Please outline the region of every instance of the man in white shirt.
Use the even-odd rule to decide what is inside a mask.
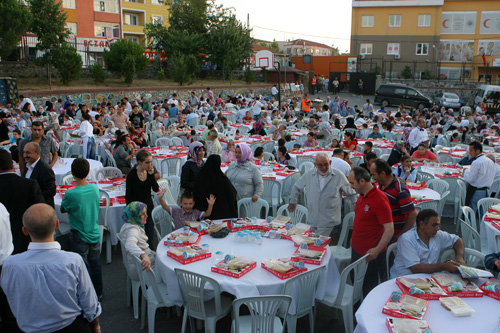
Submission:
[[[495,175],[495,163],[484,155],[482,144],[476,141],[474,141],[469,144],[469,153],[471,157],[476,159],[472,163],[470,169],[463,171],[462,169],[462,176],[467,183],[466,199],[465,204],[470,207],[477,213],[477,202],[481,199],[487,197],[487,192],[493,183]]]
[[[92,124],[90,123],[91,117],[87,114],[83,114],[82,117],[83,120],[80,125],[79,134],[83,141],[83,157],[87,159],[95,159],[95,143]]]
[[[261,115],[262,109],[265,105],[261,102],[261,98],[258,98],[255,102],[252,109],[253,111],[253,116],[255,121],[258,121]]]
[[[351,170],[351,168],[349,164],[343,160],[344,152],[342,149],[338,148],[336,149],[335,149],[333,153],[333,157],[330,159],[331,163],[331,167],[340,170],[347,178]]]
[[[426,122],[427,121],[423,118],[419,118],[417,123],[417,127],[414,128],[410,133],[408,140],[411,147],[411,149],[410,156],[415,151],[420,143],[423,143],[430,140],[429,139],[428,134],[425,128]]]
[[[31,99],[23,96],[24,95],[20,95],[19,97],[20,101],[20,104],[18,108],[20,110],[22,110],[26,104],[29,104],[29,108],[31,112],[35,112],[36,110],[36,109]]]
[[[217,131],[214,129],[209,131],[209,136],[208,134],[209,142],[209,146],[207,152],[207,157],[213,155],[221,155],[222,153],[222,147],[218,139],[218,135]]]
[[[175,93],[171,96],[173,97],[169,99],[167,103],[170,107],[172,104],[176,104],[174,105],[177,106],[179,105],[179,100],[177,100],[177,94]]]
[[[279,92],[276,85],[275,83],[271,89],[271,96],[275,98],[277,101]]]
[[[325,103],[322,107],[322,112],[318,112],[317,115],[322,118],[321,119],[322,122],[328,122],[330,117],[329,106],[326,104]]]
[[[123,98],[123,100],[125,104],[125,106],[124,113],[128,115],[129,115],[131,111],[132,113],[132,106],[127,97]]]
[[[363,106],[363,114],[365,118],[369,118],[371,113],[375,112],[374,111],[373,105],[371,104],[369,99],[366,99],[366,103]]]

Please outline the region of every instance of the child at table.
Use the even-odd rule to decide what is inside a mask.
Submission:
[[[172,216],[174,221],[175,229],[178,229],[184,227],[186,221],[196,221],[210,216],[212,212],[212,209],[216,199],[212,193],[209,198],[206,198],[208,204],[208,208],[206,211],[202,212],[196,209],[193,209],[195,202],[193,193],[187,190],[182,194],[180,202],[181,208],[173,207],[169,207],[165,201],[164,201],[163,197],[167,190],[161,190],[158,195],[162,208],[168,212]]]
[[[289,161],[291,158],[287,151],[286,147],[282,146],[280,146],[277,151],[277,162],[282,165],[288,165]]]
[[[370,141],[366,141],[364,145],[364,159],[366,163],[366,155],[369,153],[373,152],[372,147],[373,149],[373,143]]]

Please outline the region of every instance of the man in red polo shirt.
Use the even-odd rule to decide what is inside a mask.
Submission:
[[[371,165],[370,170],[372,177],[380,186],[380,188],[388,198],[392,212],[392,219],[394,223],[394,231],[395,241],[402,234],[414,227],[417,215],[416,209],[411,198],[411,195],[406,186],[405,182],[393,175],[391,166],[385,161],[381,159],[377,159]]]
[[[351,243],[352,249],[351,262],[354,262],[366,254],[370,254],[367,258],[368,265],[363,285],[363,295],[366,296],[380,281],[385,281],[386,277],[385,253],[386,247],[394,233],[394,226],[389,201],[384,193],[372,184],[370,174],[364,169],[360,167],[354,167],[350,173],[348,179],[351,186],[359,195],[355,208],[355,215]]]

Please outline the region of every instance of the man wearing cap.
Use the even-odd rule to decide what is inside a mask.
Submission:
[[[429,140],[428,134],[425,128],[426,122],[427,121],[423,118],[419,118],[417,123],[417,127],[413,129],[410,133],[408,140],[411,147],[410,156],[415,151],[416,151],[419,144],[424,143]]]

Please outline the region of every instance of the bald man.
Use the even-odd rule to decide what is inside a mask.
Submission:
[[[42,192],[45,202],[52,207],[54,207],[54,197],[56,193],[56,184],[54,171],[52,169],[47,163],[40,159],[41,149],[39,144],[35,142],[28,142],[23,148],[23,156],[26,163],[26,167],[23,173],[26,178],[36,180],[38,183]]]
[[[52,332],[56,331],[71,332],[100,332],[99,317],[101,313],[101,307],[84,263],[80,255],[70,252],[62,251],[59,243],[54,241],[54,230],[60,226],[54,209],[46,204],[36,204],[27,209],[23,217],[23,233],[30,236],[31,242],[26,252],[11,256],[4,261],[1,277],[1,286],[7,297],[20,329],[25,332]],[[25,300],[37,300],[31,302]]]
[[[336,226],[340,226],[341,222],[342,193],[344,193],[354,204],[356,200],[355,192],[351,188],[345,175],[339,170],[331,167],[331,162],[329,156],[324,153],[318,153],[315,159],[315,168],[308,170],[293,186],[290,197],[290,202],[288,206],[289,212],[295,210],[299,194],[306,190],[308,218],[314,232],[329,237]],[[334,232],[341,233],[338,227]]]

